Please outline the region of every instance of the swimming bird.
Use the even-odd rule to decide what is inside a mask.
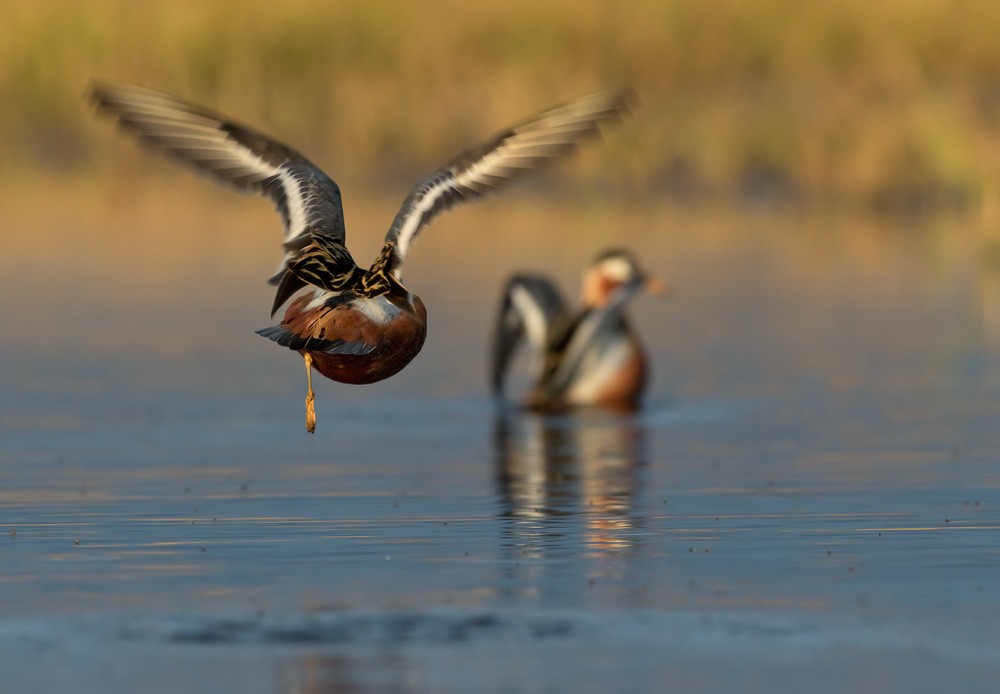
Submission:
[[[284,257],[270,282],[277,287],[271,314],[292,299],[280,323],[256,333],[303,355],[307,372],[306,427],[314,433],[315,417],[312,369],[338,383],[365,384],[388,378],[406,366],[420,350],[425,340],[427,311],[422,301],[402,283],[403,263],[417,234],[439,213],[501,187],[505,183],[571,152],[580,141],[597,133],[601,124],[618,119],[630,101],[628,91],[607,91],[584,96],[531,117],[466,150],[413,187],[391,223],[380,252],[368,269],[358,265],[347,248],[341,190],[328,175],[292,148],[224,116],[174,96],[143,87],[120,85],[95,85],[91,94],[98,108],[116,117],[120,126],[139,135],[140,139],[230,186],[270,197],[284,222]]]
[[[517,274],[509,279],[503,291],[496,326],[491,368],[493,391],[502,400],[513,357],[522,343],[527,343],[531,384],[523,404],[530,410],[558,411],[580,406],[595,406],[626,411],[638,409],[648,376],[647,356],[625,314],[626,303],[642,291],[665,293],[666,285],[658,279],[647,276],[640,268],[632,253],[623,249],[610,249],[598,255],[583,273],[580,310],[570,312],[553,281],[539,274]]]

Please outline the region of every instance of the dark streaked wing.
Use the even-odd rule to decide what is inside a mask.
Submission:
[[[538,168],[572,151],[581,140],[596,133],[602,123],[618,119],[628,106],[630,92],[597,92],[539,114],[506,130],[485,143],[464,152],[412,189],[395,218],[386,237],[386,243],[395,249],[394,275],[399,278],[402,263],[412,242],[423,226],[439,213],[462,201],[476,198],[527,172]]]
[[[495,329],[491,366],[491,377],[493,389],[496,394],[502,394],[512,357],[522,342],[527,341],[533,379],[538,379],[545,362],[545,350],[553,323],[566,315],[565,305],[556,287],[547,278],[537,275],[516,275],[510,279],[504,289]]]
[[[235,123],[225,117],[170,95],[146,88],[127,85],[96,85],[91,95],[98,107],[114,115],[122,127],[138,134],[143,141],[210,175],[219,181],[245,191],[254,191],[272,198],[285,224],[285,259],[271,283],[278,283],[288,262],[309,243],[311,231],[318,230],[345,243],[345,234],[340,190],[333,181],[298,152],[258,132]]]
[[[338,338],[334,339],[326,339],[300,335],[280,325],[254,331],[259,335],[267,338],[282,346],[295,350],[303,350],[330,354],[353,355],[363,355],[368,354],[374,350],[374,346],[358,341],[346,341]]]

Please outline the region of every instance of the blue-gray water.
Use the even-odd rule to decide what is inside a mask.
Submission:
[[[559,228],[548,216],[505,237],[504,210],[492,203],[451,215],[421,238],[406,279],[430,307],[431,333],[423,354],[400,376],[369,388],[317,383],[318,433],[309,437],[303,426],[304,373],[298,358],[251,334],[267,323],[268,289],[261,284],[277,257],[271,217],[253,218],[262,231],[225,227],[207,250],[197,236],[165,253],[156,231],[100,233],[98,216],[67,241],[36,219],[40,248],[6,255],[0,270],[0,669],[4,691],[665,691],[905,691],[984,688],[1000,679],[1000,282],[982,237],[954,222],[920,229],[809,220],[763,211],[630,211],[627,225],[608,213],[587,229]],[[569,290],[580,263],[606,245],[632,245],[675,289],[670,299],[642,298],[633,309],[655,368],[647,408],[635,417],[594,413],[548,418],[498,411],[486,390],[485,359],[498,286],[514,268],[551,269]],[[212,272],[242,234],[254,249]],[[472,233],[489,235],[495,245],[462,246]],[[516,217],[523,228],[538,214],[530,209]],[[593,211],[570,213],[570,227]]]

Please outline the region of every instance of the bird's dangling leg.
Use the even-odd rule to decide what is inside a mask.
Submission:
[[[307,372],[307,394],[305,402],[306,408],[306,428],[309,433],[315,433],[316,418],[314,404],[314,395],[311,378],[311,372],[313,360],[308,352],[304,354],[305,367]]]

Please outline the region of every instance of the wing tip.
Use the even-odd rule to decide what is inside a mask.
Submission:
[[[177,101],[177,99],[165,93],[143,86],[95,78],[91,78],[88,82],[83,95],[84,99],[98,108],[117,113],[116,103],[126,101],[131,97],[152,97]]]
[[[631,84],[625,83],[611,90],[614,96],[612,101],[620,113],[625,113],[641,106],[641,99],[638,93]]]

